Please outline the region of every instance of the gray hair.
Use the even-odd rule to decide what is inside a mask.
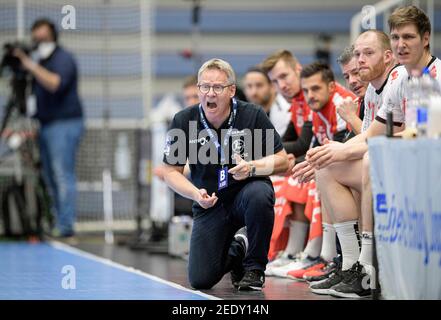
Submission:
[[[212,69],[216,69],[224,72],[227,76],[228,84],[236,84],[236,76],[234,71],[230,64],[222,59],[215,58],[205,62],[200,68],[198,72],[198,81],[200,80],[202,73],[206,70]]]
[[[348,64],[350,61],[354,56],[354,46],[352,45],[347,47],[346,47],[341,54],[337,59],[337,63],[342,66]]]

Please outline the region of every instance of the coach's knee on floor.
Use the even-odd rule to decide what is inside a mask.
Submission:
[[[192,288],[199,290],[204,289],[211,289],[219,280],[220,279],[215,279],[212,277],[208,277],[206,276],[207,270],[205,270],[200,272],[204,274],[189,274],[189,282]]]

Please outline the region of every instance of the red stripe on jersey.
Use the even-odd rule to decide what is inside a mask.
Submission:
[[[331,96],[328,102],[321,110],[317,112],[313,112],[313,132],[316,138],[320,144],[323,144],[325,138],[332,140],[335,133],[343,129],[338,127],[338,120],[342,118],[337,114],[335,102],[339,99],[343,99],[347,97],[351,97],[352,99],[356,99],[356,96],[351,92],[342,86],[336,83],[335,90]],[[348,125],[346,123],[345,127]]]
[[[397,79],[399,74],[397,70],[394,70],[391,74],[390,76],[391,82]]]
[[[297,135],[300,136],[301,132],[304,122],[308,121],[312,121],[312,112],[307,104],[302,91],[293,97],[291,104],[291,120],[294,125]]]
[[[432,65],[434,66],[430,69],[430,75],[434,78],[438,77],[437,76],[437,72],[436,65]]]

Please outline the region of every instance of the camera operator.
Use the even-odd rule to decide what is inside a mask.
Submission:
[[[32,97],[35,97],[36,107],[34,117],[40,122],[39,144],[44,176],[52,197],[56,216],[56,226],[51,235],[58,237],[70,237],[74,235],[74,224],[76,212],[76,188],[75,157],[84,128],[82,106],[77,92],[78,80],[77,67],[73,55],[57,44],[57,32],[54,24],[49,19],[40,19],[35,21],[31,29],[32,40],[37,48],[32,54],[33,60],[20,49],[16,48],[13,53],[21,62],[23,68],[33,75]],[[28,109],[32,109],[28,102]]]

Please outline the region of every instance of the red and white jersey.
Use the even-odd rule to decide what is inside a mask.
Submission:
[[[365,94],[364,101],[365,106],[364,117],[362,124],[361,131],[362,132],[366,131],[372,122],[373,122],[378,111],[381,107],[383,103],[383,100],[389,89],[396,83],[400,82],[403,77],[407,77],[407,72],[404,66],[396,65],[389,73],[388,77],[379,89],[377,91],[370,82]]]
[[[297,95],[293,97],[291,105],[291,120],[294,125],[297,135],[300,136],[304,122],[308,121],[312,121],[312,111],[308,105],[306,101],[302,89]]]
[[[319,111],[313,113],[313,130],[314,136],[320,145],[323,145],[325,138],[332,140],[334,139],[334,134],[347,129],[347,124],[345,120],[338,114],[336,110],[336,106],[340,105],[346,97],[350,97],[355,100],[356,96],[350,91],[344,87],[337,83],[336,82],[336,87],[334,92],[331,96],[327,104]]]
[[[407,84],[409,77],[406,71],[406,76],[402,76],[401,81],[396,81],[391,87],[388,91],[383,100],[383,103],[381,107],[378,111],[376,118],[379,122],[385,123],[387,118],[387,111],[391,110],[393,114],[393,120],[395,124],[401,124],[405,122],[405,118],[406,106],[408,98],[407,93]],[[427,67],[429,68],[431,76],[435,78],[441,86],[441,60],[433,56]]]

